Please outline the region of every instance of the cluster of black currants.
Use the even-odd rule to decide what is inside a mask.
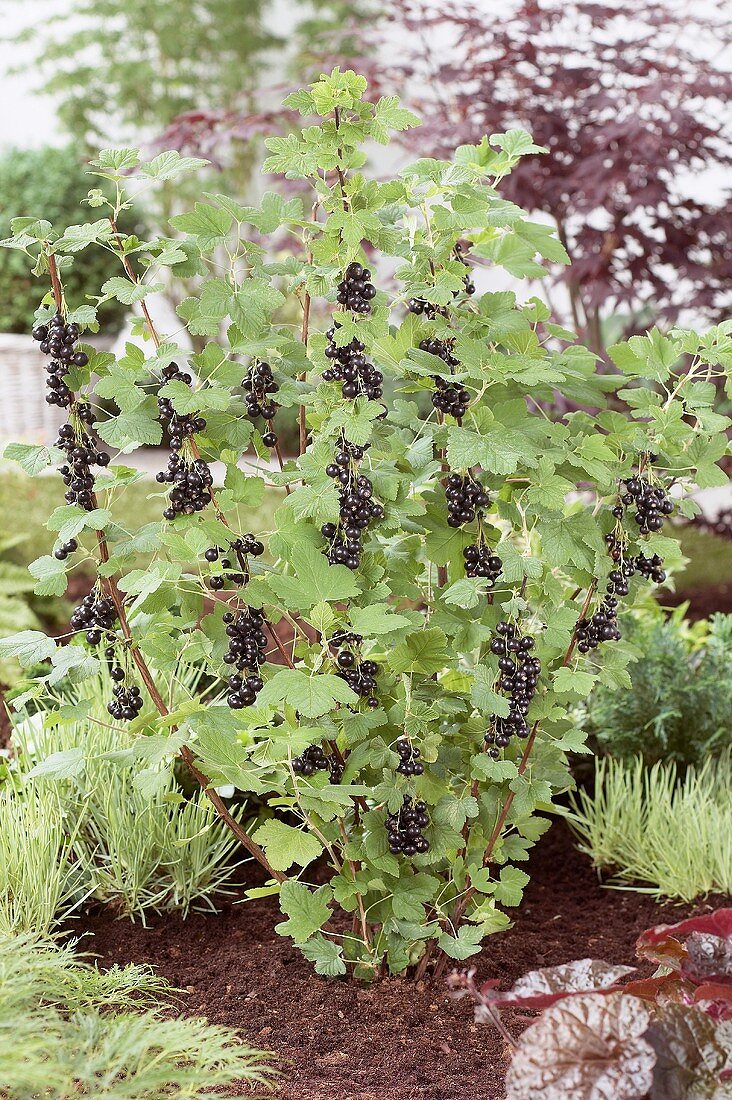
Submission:
[[[250,367],[246,376],[241,383],[246,395],[247,414],[251,420],[255,420],[260,417],[264,419],[267,425],[267,431],[262,433],[262,441],[266,447],[274,447],[277,442],[277,436],[272,427],[271,422],[277,411],[277,405],[271,400],[271,395],[277,392],[279,388],[273,377],[270,365],[266,362],[254,362]]]
[[[421,760],[421,750],[417,747],[412,745],[411,741],[405,737],[400,737],[396,742],[394,747],[400,758],[400,762],[396,769],[398,773],[408,776],[417,776],[424,774],[424,765]]]
[[[616,518],[623,518],[624,507],[635,506],[635,518],[642,535],[662,530],[665,517],[671,515],[674,509],[674,503],[661,485],[652,485],[647,477],[637,475],[625,480],[626,491],[621,495],[619,504],[612,510]]]
[[[454,367],[459,365],[459,360],[453,355],[454,341],[451,337],[443,340],[436,337],[426,338],[421,340],[418,346],[420,350],[427,352],[440,358],[450,367]]]
[[[90,512],[95,506],[94,492],[95,482],[91,466],[106,467],[110,460],[109,454],[99,449],[90,433],[82,429],[75,429],[72,424],[64,424],[59,430],[56,446],[64,451],[66,462],[58,469],[67,488],[64,499],[69,504],[74,504]],[[80,420],[90,425],[94,422],[93,412],[88,404],[76,402],[74,411]]]
[[[425,299],[417,297],[409,300],[407,304],[408,311],[416,315],[424,315],[428,320],[432,320],[439,314],[443,316],[447,315],[447,310],[443,307],[437,306]]]
[[[331,783],[339,783],[343,773],[343,766],[336,757],[327,755],[321,745],[313,745],[306,748],[300,755],[293,758],[292,763],[293,770],[296,774],[309,777],[319,771],[329,771]]]
[[[646,579],[658,584],[665,582],[667,575],[664,568],[664,560],[660,555],[656,554],[649,558],[640,552],[635,559],[635,567],[638,573]]]
[[[202,510],[210,503],[213,480],[208,464],[199,457],[191,460],[184,455],[185,443],[206,428],[206,419],[196,414],[177,414],[169,397],[158,397],[158,405],[161,422],[167,426],[170,438],[171,454],[166,471],[159,472],[155,477],[159,484],[169,483],[173,485],[169,495],[169,505],[162,514],[165,519],[172,520],[181,514],[190,515]],[[177,364],[171,363],[160,372],[165,382],[178,381],[190,386],[192,380],[191,375],[181,371]]]
[[[113,698],[107,707],[109,714],[117,720],[131,721],[135,719],[142,708],[143,703],[140,690],[136,685],[125,685],[126,675],[124,668],[117,661],[115,645],[108,645],[103,652],[107,660],[111,679],[116,683],[113,689]]]
[[[131,721],[136,718],[143,706],[143,702],[139,688],[135,685],[126,685],[122,683],[116,683],[113,689],[113,698],[107,707],[109,714],[117,720]],[[114,666],[111,673],[114,677],[115,672],[121,673],[123,679],[125,675],[124,670],[119,666]]]
[[[445,415],[450,415],[457,419],[465,415],[470,399],[468,391],[460,384],[444,378],[439,375],[433,375],[432,379],[435,384],[431,399],[434,407]],[[435,337],[421,340],[418,348],[439,357],[451,368],[459,365],[459,361],[453,354],[454,341],[452,339],[442,340]]]
[[[76,539],[72,538],[64,543],[54,551],[54,556],[57,560],[61,561],[65,560],[78,549],[78,543]]]
[[[366,358],[364,344],[355,337],[346,346],[340,347],[334,343],[335,327],[327,329],[328,344],[325,350],[326,357],[330,360],[332,365],[323,372],[323,380],[327,382],[342,381],[342,396],[349,399],[354,399],[359,396],[365,396],[372,400],[379,400],[383,395],[383,374],[374,367]]]
[[[65,381],[65,376],[72,366],[85,367],[89,361],[85,352],[75,350],[80,333],[78,326],[74,323],[66,324],[60,314],[56,314],[48,323],[37,326],[32,331],[33,338],[40,343],[41,353],[51,356],[51,360],[46,369],[48,373],[46,403],[67,408],[74,402],[74,394]]]
[[[470,396],[467,390],[461,385],[438,376],[433,376],[435,388],[432,394],[432,405],[444,415],[449,415],[459,420],[465,415],[470,401]]]
[[[337,289],[337,302],[355,313],[366,314],[371,312],[371,303],[376,295],[376,289],[371,280],[371,271],[355,260],[349,264],[342,279],[339,283]]]
[[[376,708],[380,705],[375,695],[377,688],[376,676],[378,672],[378,664],[372,660],[360,658],[359,648],[363,641],[362,636],[345,630],[339,630],[334,633],[330,641],[331,647],[338,651],[336,662],[338,668],[337,675],[346,681],[349,687],[361,697],[366,698],[369,707]]]
[[[604,537],[615,567],[609,572],[605,596],[592,616],[579,618],[575,630],[578,650],[583,653],[596,648],[603,642],[620,640],[621,634],[617,616],[619,599],[628,595],[630,579],[638,573],[646,579],[659,584],[665,582],[666,576],[662,558],[656,554],[649,558],[642,553],[634,557],[623,558],[624,541],[612,532]]]
[[[445,492],[448,511],[447,524],[454,529],[474,521],[477,513],[482,512],[490,503],[490,497],[478,480],[470,474],[462,475],[452,471],[446,479]]]
[[[502,620],[497,625],[490,646],[491,651],[499,657],[498,663],[501,674],[498,681],[498,688],[508,697],[509,713],[506,717],[496,717],[493,728],[485,734],[485,740],[491,756],[497,759],[501,750],[507,747],[513,734],[520,738],[527,738],[530,732],[526,716],[535,693],[541,669],[541,662],[537,657],[530,655],[535,643],[531,636],[522,636],[516,625]]]
[[[617,618],[618,601],[615,596],[611,595],[605,597],[591,617],[581,617],[577,622],[575,632],[579,652],[584,653],[599,646],[603,642],[620,640],[621,634]]]
[[[260,666],[264,663],[267,643],[267,638],[264,631],[265,619],[262,609],[257,609],[246,606],[237,612],[226,612],[223,617],[229,642],[228,649],[223,658],[225,664],[236,666],[237,672],[228,678],[230,691],[227,697],[227,704],[232,709],[241,709],[255,702],[257,694],[263,688],[263,681],[259,673]]]
[[[225,586],[227,581],[233,584],[240,585],[246,583],[248,576],[248,563],[241,560],[249,556],[258,557],[264,553],[265,549],[264,544],[250,532],[231,541],[229,553],[236,555],[238,569],[234,566],[230,557],[224,557],[221,561],[222,569],[235,571],[212,575],[208,582],[212,590],[217,591],[222,590]],[[205,559],[210,563],[218,561],[221,555],[228,553],[225,549],[219,546],[208,547],[204,554]]]
[[[96,589],[92,589],[82,600],[79,606],[75,608],[70,618],[70,625],[73,631],[86,631],[86,639],[89,644],[96,645],[102,640],[102,636],[106,634],[109,641],[116,641],[116,637],[112,632],[116,629],[117,619],[117,613],[113,602],[110,598],[101,596]]]
[[[466,577],[486,579],[488,589],[492,588],[501,574],[503,566],[502,560],[484,541],[480,541],[464,548],[463,553]]]
[[[386,826],[389,849],[393,855],[402,854],[410,857],[418,853],[426,853],[429,849],[430,845],[423,832],[429,823],[426,804],[422,801],[413,802],[411,796],[405,795],[403,801],[403,805],[397,813],[388,813],[386,820]]]
[[[364,533],[372,521],[382,518],[384,514],[384,507],[373,499],[373,487],[369,478],[358,470],[357,464],[363,458],[364,448],[341,441],[341,450],[336,454],[335,461],[327,466],[325,471],[328,476],[338,481],[340,514],[338,524],[329,521],[321,527],[321,533],[330,542],[326,554],[330,564],[343,564],[353,570],[358,568],[363,550],[361,541]]]

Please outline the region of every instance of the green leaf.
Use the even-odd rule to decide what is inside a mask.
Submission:
[[[208,250],[217,244],[221,244],[226,238],[232,226],[233,220],[231,214],[210,204],[196,202],[192,211],[170,218],[171,225],[182,232],[198,238],[202,249]]]
[[[162,428],[157,418],[158,412],[156,399],[148,395],[136,408],[122,412],[117,416],[101,422],[96,427],[99,436],[108,444],[124,453],[129,453],[143,445],[158,445],[162,440]]]
[[[104,218],[92,223],[68,226],[61,237],[55,243],[55,249],[62,252],[73,253],[81,250],[93,243],[105,242],[110,240],[114,234],[108,219]],[[108,292],[102,288],[103,294]],[[124,278],[123,282],[128,282]]]
[[[324,886],[317,890],[297,881],[287,881],[282,884],[280,891],[280,907],[289,919],[275,926],[278,934],[289,936],[299,945],[310,939],[329,920],[330,912],[326,899],[330,896],[329,888]]]
[[[63,453],[56,448],[22,443],[10,443],[4,448],[3,455],[5,459],[16,461],[28,475],[34,476],[46,467],[59,463],[63,457]]]
[[[592,674],[568,667],[561,667],[554,675],[554,690],[561,693],[569,693],[586,699],[593,687],[596,679]]]
[[[257,706],[275,706],[286,704],[293,707],[305,718],[317,718],[334,710],[339,703],[354,706],[358,701],[358,696],[340,677],[329,673],[310,674],[300,669],[283,668],[279,670],[265,685],[257,697]]]
[[[484,716],[494,716],[507,717],[509,712],[509,703],[505,696],[501,696],[494,690],[494,686],[496,677],[494,671],[483,665],[479,665],[475,671],[471,692],[471,701],[478,711]]]
[[[228,390],[217,386],[207,386],[197,389],[193,389],[182,381],[174,380],[165,384],[160,390],[161,396],[170,398],[176,412],[183,415],[210,410],[224,411],[231,405],[231,395]]]
[[[336,977],[344,975],[348,970],[342,956],[342,946],[320,934],[316,934],[305,943],[301,943],[297,945],[304,957],[315,964],[315,972],[320,975],[328,977]]]
[[[404,615],[396,613],[388,604],[373,604],[364,608],[356,607],[351,608],[350,615],[351,624],[355,632],[365,637],[378,637],[383,634],[399,630],[410,625],[411,620]]]
[[[92,166],[107,170],[118,172],[136,167],[140,160],[139,150],[131,148],[110,149],[101,150],[96,159],[90,162]]]
[[[177,177],[182,174],[195,172],[207,166],[209,162],[203,159],[195,157],[184,157],[176,150],[165,150],[148,162],[140,166],[136,174],[140,177],[155,179],[159,181],[169,180]]]
[[[47,679],[50,686],[60,683],[68,677],[72,683],[77,683],[98,673],[100,666],[99,660],[80,646],[73,644],[67,644],[56,649],[51,659],[53,668]]]
[[[48,595],[62,596],[66,589],[67,582],[65,565],[52,556],[44,554],[29,565],[29,571],[37,582],[34,588],[34,592],[39,595],[50,596]]]
[[[83,772],[85,759],[83,747],[75,747],[67,750],[52,753],[34,766],[27,774],[27,778],[39,778],[62,779],[75,778]]]
[[[295,863],[304,868],[322,853],[323,846],[314,835],[306,830],[296,828],[276,819],[267,820],[253,835],[252,839],[264,848],[269,863],[276,870],[285,871]]]
[[[418,116],[406,109],[401,107],[398,97],[394,96],[380,97],[376,104],[373,117],[369,127],[369,132],[371,137],[382,144],[386,144],[389,139],[389,131],[402,131],[419,126],[421,122]]]
[[[502,149],[510,158],[516,158],[527,155],[548,152],[546,148],[535,145],[530,134],[522,129],[516,128],[503,133],[494,133],[489,137],[490,144]]]
[[[91,530],[104,530],[112,520],[112,513],[106,509],[95,509],[88,512],[76,505],[64,505],[55,509],[51,514],[47,522],[49,530],[57,532],[59,541],[64,542],[76,537],[83,529],[87,528]]]
[[[300,610],[308,610],[319,603],[347,600],[358,594],[359,588],[353,573],[343,565],[331,565],[322,553],[311,546],[304,544],[293,549],[289,559],[294,575],[269,575],[267,583],[286,608]]]
[[[389,667],[396,673],[417,673],[428,674],[441,671],[451,660],[447,647],[447,639],[441,628],[431,627],[414,633],[392,651],[388,657]]]
[[[256,337],[264,330],[275,312],[285,301],[284,295],[266,279],[251,276],[233,296],[231,304],[231,318],[245,336]]]
[[[23,667],[29,667],[52,657],[56,650],[56,641],[40,631],[30,630],[24,630],[8,637],[0,638],[0,656],[9,657],[16,657]]]
[[[106,298],[114,298],[124,304],[131,305],[143,300],[149,294],[163,288],[161,284],[149,285],[135,282],[125,277],[116,276],[107,280],[102,286],[101,291]]]
[[[494,783],[500,783],[517,777],[517,767],[514,762],[507,760],[493,760],[488,753],[484,752],[472,758],[471,776],[474,778],[487,780]]]
[[[485,936],[481,925],[474,925],[464,924],[458,931],[456,937],[447,933],[442,933],[438,938],[438,946],[450,958],[461,961],[480,952],[482,940]]]
[[[514,907],[520,904],[524,890],[530,880],[529,875],[518,868],[511,866],[501,868],[499,881],[495,884],[494,895],[496,901],[508,907]]]

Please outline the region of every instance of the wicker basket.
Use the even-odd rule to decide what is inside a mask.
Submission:
[[[68,410],[46,403],[47,356],[40,352],[38,343],[28,335],[0,334],[0,447],[12,441],[51,445],[55,442],[59,428],[68,418]],[[102,352],[113,350],[115,336],[84,333],[83,342]]]
[[[39,346],[29,335],[0,334],[0,446],[12,441],[18,441],[49,445],[53,444],[66,415],[63,409],[46,403],[46,377],[45,366],[48,358],[39,351]]]

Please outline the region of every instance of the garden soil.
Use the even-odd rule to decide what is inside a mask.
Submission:
[[[368,988],[349,981],[320,979],[289,942],[273,932],[280,915],[272,898],[238,904],[228,904],[216,915],[193,914],[186,922],[175,916],[150,918],[148,928],[101,913],[74,923],[73,932],[88,931],[85,947],[99,956],[101,964],[143,962],[152,964],[172,983],[183,990],[182,1010],[237,1029],[248,1044],[276,1052],[281,1077],[280,1100],[476,1100],[502,1099],[508,1051],[494,1029],[474,1023],[471,1003],[451,999],[444,980],[417,983],[393,978]],[[507,985],[527,970],[589,956],[615,963],[634,963],[634,939],[650,924],[678,921],[692,911],[708,910],[712,903],[688,907],[655,904],[647,895],[603,888],[588,860],[575,849],[567,827],[558,821],[537,845],[528,868],[532,876],[515,926],[507,932],[489,937],[481,954],[470,960],[481,978],[497,978]],[[510,1025],[517,1033],[523,1024],[515,1018]]]

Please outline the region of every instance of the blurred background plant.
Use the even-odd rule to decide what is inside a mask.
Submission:
[[[0,154],[0,240],[11,236],[10,220],[18,215],[47,219],[59,234],[69,225],[96,221],[98,215],[93,209],[79,205],[90,188],[98,184],[87,173],[78,149],[72,144],[61,148],[45,147],[38,149],[9,149]],[[39,303],[38,281],[29,273],[27,257],[17,251],[2,249],[0,253],[0,333],[27,333],[29,321]],[[98,294],[101,283],[117,273],[118,260],[98,249],[95,255],[69,269],[66,279],[67,291],[74,302],[84,304],[87,294]],[[119,331],[127,310],[118,302],[108,301],[101,311],[101,322],[107,335]],[[131,226],[128,221],[126,231],[144,232],[142,225]]]
[[[524,125],[549,155],[527,158],[502,189],[506,198],[531,211],[541,211],[555,224],[572,266],[556,270],[555,281],[565,290],[553,302],[554,309],[601,356],[611,343],[646,328],[651,317],[673,323],[682,313],[715,322],[729,312],[732,301],[732,207],[729,202],[732,77],[728,58],[732,29],[727,13],[714,5],[622,0],[612,4],[567,3],[563,0],[520,0],[506,5],[495,19],[485,5],[456,0],[438,4],[430,0],[394,0],[385,21],[365,26],[362,52],[373,59],[371,78],[409,98],[426,122],[407,139],[424,155],[443,156],[460,144],[479,142],[484,134]],[[527,258],[517,246],[511,258],[517,277],[526,273]]]

